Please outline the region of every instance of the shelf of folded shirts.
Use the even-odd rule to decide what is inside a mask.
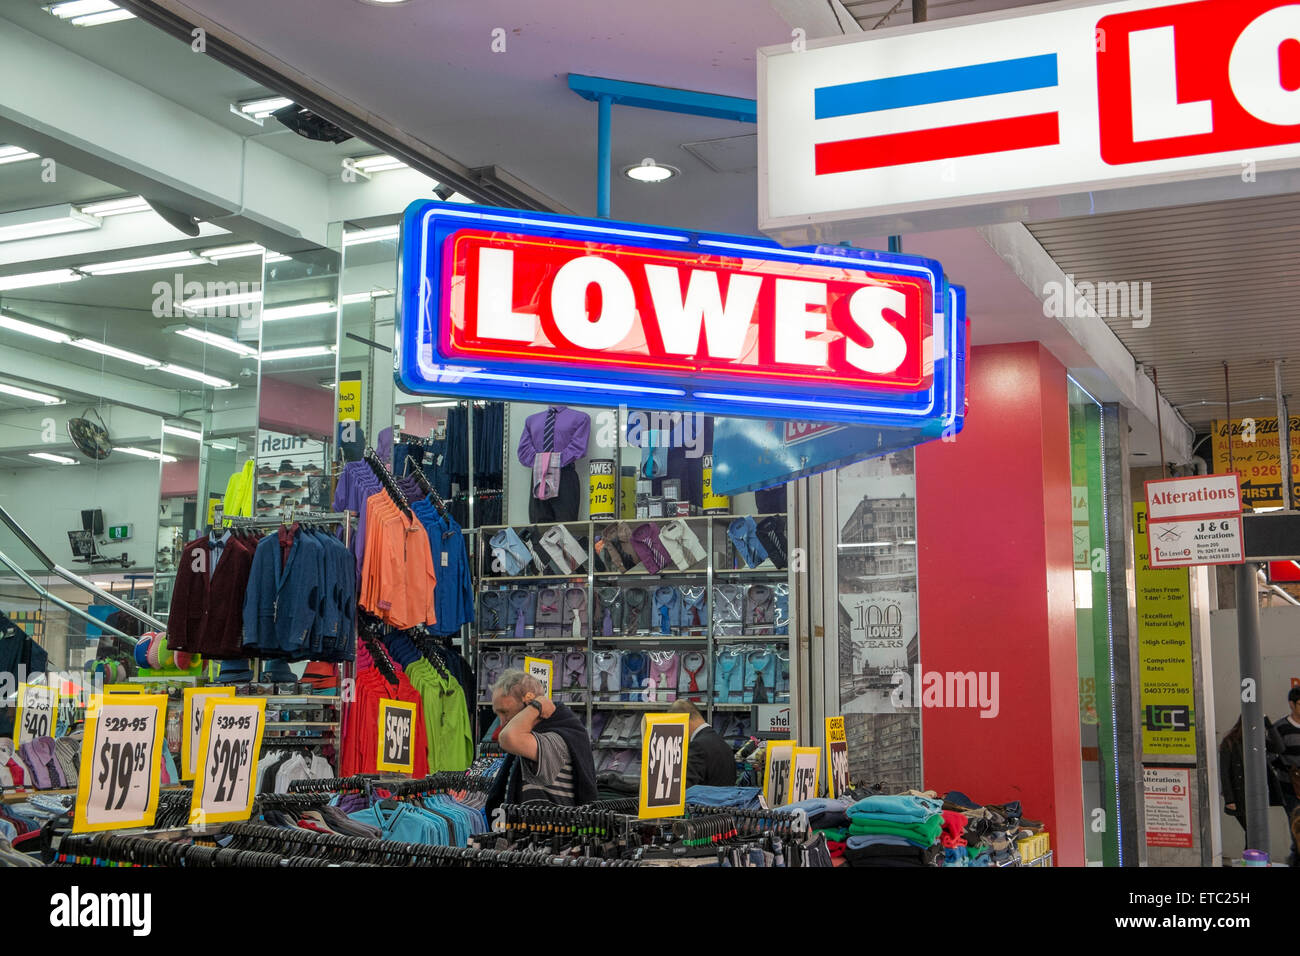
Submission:
[[[788,569],[784,569],[773,566],[767,567],[760,566],[755,568],[735,568],[731,569],[719,568],[714,568],[714,577],[734,575],[746,576],[751,575],[767,575],[778,574],[783,576],[788,574]]]
[[[635,701],[609,701],[595,700],[592,705],[597,708],[608,709],[650,709],[667,707],[673,701],[645,701],[641,700]]]
[[[638,571],[634,570],[623,572],[594,571],[595,578],[658,578],[666,576],[690,576],[701,577],[707,575],[707,567],[699,567],[686,570],[668,569],[653,573],[644,570]]]
[[[315,704],[337,706],[341,704],[341,698],[337,695],[267,695],[268,702],[299,703],[303,702]]]
[[[532,528],[540,529],[561,526],[570,527],[578,525],[588,525],[592,523],[589,519],[576,519],[572,521],[550,522],[527,522],[512,524],[480,525],[476,530],[483,532],[491,532],[509,529]]]
[[[692,646],[704,646],[708,644],[708,638],[704,635],[675,635],[647,634],[632,636],[597,636],[593,638],[594,642],[602,644],[608,643],[637,645]]]
[[[577,637],[569,636],[549,638],[525,637],[495,637],[490,634],[480,634],[477,638],[479,644],[585,644],[587,639],[585,635]]]
[[[512,576],[499,576],[481,577],[480,582],[480,591],[494,590],[487,586],[496,582],[529,581],[556,579],[567,579],[574,578],[586,580],[587,575],[585,571],[577,571],[569,573],[544,575],[540,574]]]
[[[776,643],[789,642],[789,634],[742,634],[732,635],[714,633],[714,640],[715,644],[758,642],[771,642]]]

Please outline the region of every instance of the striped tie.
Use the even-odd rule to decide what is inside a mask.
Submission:
[[[542,451],[548,453],[554,451],[554,442],[555,422],[557,411],[554,407],[548,410],[544,426]]]

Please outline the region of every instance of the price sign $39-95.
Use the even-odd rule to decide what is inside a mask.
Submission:
[[[200,748],[200,771],[196,776],[190,823],[224,822],[247,819],[251,813],[253,789],[265,718],[265,700],[255,700],[244,697],[212,696],[204,700]]]

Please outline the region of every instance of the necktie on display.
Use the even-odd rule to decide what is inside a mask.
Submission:
[[[536,455],[533,464],[533,495],[539,500],[547,500],[558,496],[560,456],[555,450],[555,429],[558,410],[553,407],[547,410],[543,428],[542,451]]]

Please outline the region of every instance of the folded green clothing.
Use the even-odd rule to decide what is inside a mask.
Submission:
[[[842,843],[846,841],[850,831],[846,828],[828,828],[826,829],[819,829],[813,830],[814,834],[821,834],[825,836],[827,840]]]
[[[943,821],[942,816],[934,816],[923,822],[908,824],[889,821],[881,821],[860,817],[853,818],[848,832],[853,835],[862,834],[891,834],[901,836],[924,846],[930,846],[937,842],[942,829]]]

